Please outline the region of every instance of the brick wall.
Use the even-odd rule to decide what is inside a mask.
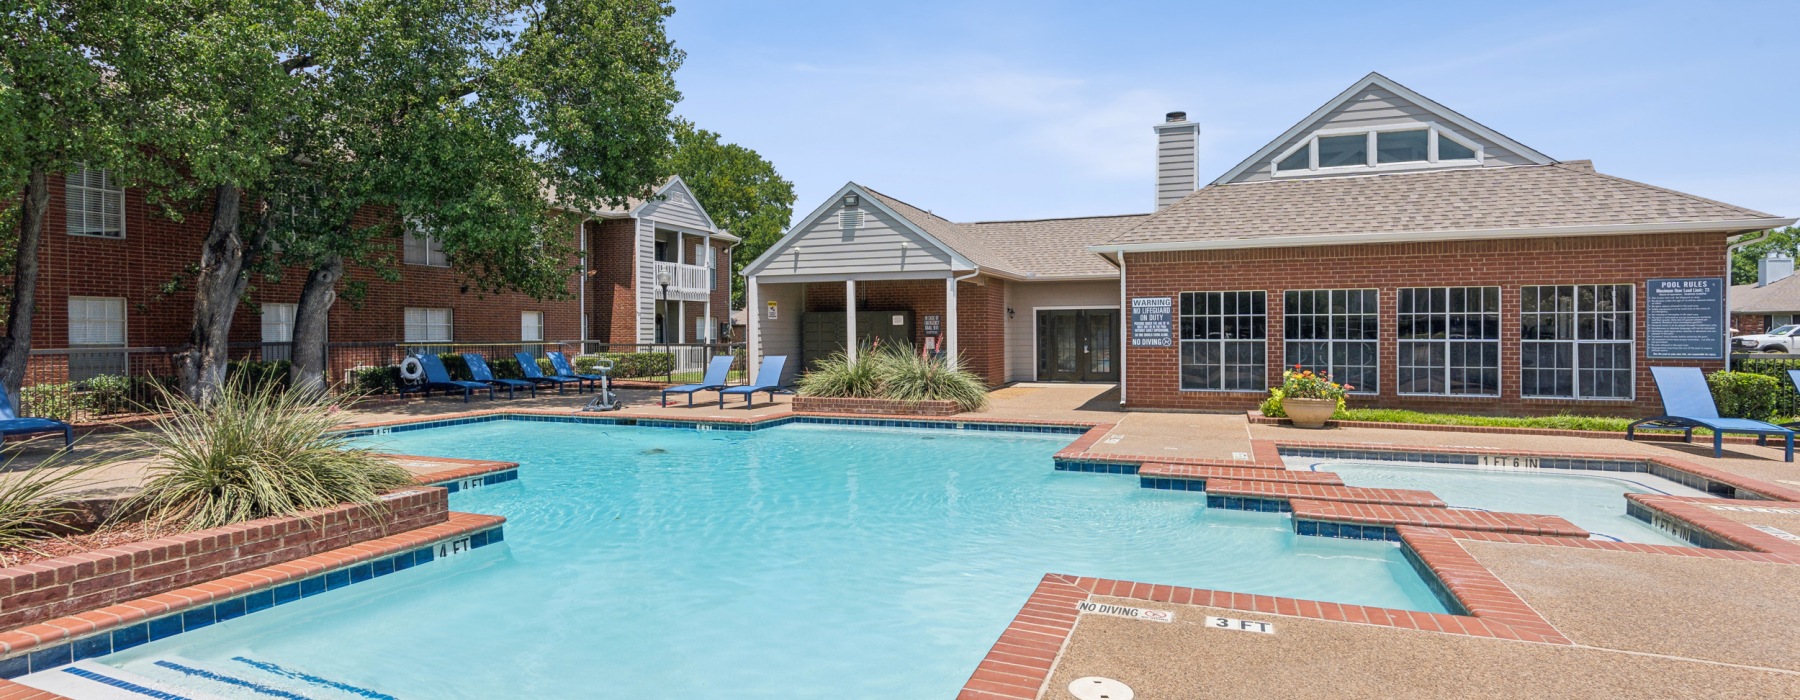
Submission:
[[[1725,272],[1725,236],[1717,233],[1517,240],[1145,253],[1128,254],[1125,267],[1128,297],[1179,297],[1181,292],[1265,290],[1268,298],[1268,383],[1278,385],[1283,364],[1283,290],[1375,288],[1379,290],[1379,366],[1382,388],[1378,396],[1352,396],[1350,405],[1455,412],[1545,414],[1564,412],[1631,416],[1656,411],[1660,405],[1644,354],[1644,282],[1650,278],[1723,276]],[[1587,401],[1520,398],[1520,287],[1530,285],[1628,283],[1636,285],[1636,401]],[[1395,390],[1397,345],[1395,337],[1397,288],[1432,286],[1501,286],[1501,396],[1493,398],[1399,396]],[[1253,408],[1266,396],[1265,392],[1183,392],[1179,386],[1178,348],[1131,347],[1125,331],[1128,406],[1232,411]],[[1655,360],[1654,365],[1720,368],[1724,362]]]
[[[913,402],[883,399],[857,398],[828,398],[804,396],[795,396],[790,409],[798,412],[873,415],[949,416],[961,412],[956,402],[947,400]]]
[[[588,223],[587,229],[589,236],[589,285],[588,290],[589,324],[588,336],[593,339],[616,343],[637,343],[636,274],[636,219],[607,219]]]
[[[387,509],[378,511],[351,505],[339,506],[306,516],[270,518],[51,559],[0,570],[0,631],[164,592],[447,521],[449,515],[445,488],[415,487],[412,492],[386,501]]]
[[[980,375],[993,387],[1005,382],[1004,323],[1005,319],[1004,280],[984,276],[958,283],[958,349],[966,368]],[[912,310],[915,316],[912,342],[916,348],[924,345],[924,317],[930,315],[945,316],[944,280],[890,280],[857,282],[858,311],[887,311]],[[840,283],[817,283],[807,285],[806,311],[844,311],[844,285]]]
[[[1766,315],[1746,314],[1732,315],[1732,327],[1737,335],[1749,335],[1766,333],[1770,329],[1769,322],[1770,318]]]

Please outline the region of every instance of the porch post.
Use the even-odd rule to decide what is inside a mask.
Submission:
[[[746,346],[745,373],[752,383],[756,379],[752,374],[758,367],[760,359],[760,318],[763,312],[760,308],[758,284],[756,277],[751,275],[746,281]]]
[[[953,369],[959,364],[957,323],[957,278],[952,272],[946,281],[946,316],[943,329],[945,342],[945,351],[948,365]]]
[[[856,295],[856,283],[854,279],[847,279],[845,283],[847,335],[846,354],[850,361],[855,362],[857,355]]]

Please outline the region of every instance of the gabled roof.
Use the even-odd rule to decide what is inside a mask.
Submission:
[[[1464,132],[1480,136],[1536,164],[1551,164],[1554,159],[1469,118],[1376,72],[1371,72],[1281,134],[1215,180],[1211,184],[1225,184],[1271,158],[1278,149],[1300,135],[1316,130],[1321,121],[1357,96],[1372,88],[1380,88],[1416,105],[1437,119]]]
[[[1547,165],[1425,171],[1330,178],[1303,178],[1206,186],[1092,250],[1097,252],[1258,247],[1623,233],[1715,231],[1742,232],[1790,225],[1794,220],[1595,172],[1587,160]]]
[[[724,230],[720,229],[680,176],[672,176],[656,187],[650,199],[628,198],[622,205],[605,207],[587,213],[598,218],[638,218],[647,206],[665,201],[679,201],[684,198],[692,201],[693,208],[704,218],[707,228],[711,230],[713,236],[736,242],[741,239]]]
[[[1793,275],[1759,287],[1753,284],[1731,286],[1730,293],[1730,312],[1735,314],[1786,313],[1800,312],[1800,275]]]
[[[1144,214],[1033,220],[960,223],[951,221],[880,192],[865,190],[872,196],[935,238],[972,261],[984,270],[1002,276],[1026,279],[1117,277],[1118,271],[1111,264],[1089,252],[1086,247],[1106,240],[1149,216]]]

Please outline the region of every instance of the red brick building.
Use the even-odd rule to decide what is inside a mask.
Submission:
[[[807,325],[818,312],[844,313],[846,294],[858,295],[857,310],[902,310],[959,319],[951,346],[990,381],[1107,381],[1107,373],[1084,371],[1103,358],[1128,408],[1243,410],[1258,405],[1292,365],[1325,372],[1353,386],[1352,405],[1467,412],[1644,414],[1659,404],[1648,367],[1725,365],[1727,245],[1740,234],[1793,224],[1792,220],[1599,173],[1589,161],[1558,161],[1381,76],[1371,73],[1218,178],[1204,184],[1196,168],[1199,127],[1177,112],[1157,127],[1157,211],[1147,216],[960,225],[851,183],[747,269],[751,292],[770,308],[750,304],[752,354],[793,354],[824,345]],[[859,335],[837,324],[823,330],[840,347]],[[802,311],[798,321],[781,317],[790,307]]]
[[[356,302],[341,299],[330,311],[330,341],[340,348],[350,344],[562,342],[590,339],[589,350],[601,350],[600,343],[700,342],[721,339],[717,330],[729,316],[729,257],[736,238],[716,228],[678,177],[660,187],[655,198],[615,210],[594,213],[581,224],[579,273],[571,275],[568,299],[540,301],[518,293],[483,294],[469,287],[430,235],[409,234],[390,240],[400,280],[384,281],[371,270],[352,268],[346,277],[366,284],[366,297]],[[54,178],[41,251],[33,348],[81,350],[76,354],[43,356],[34,360],[28,383],[128,371],[160,371],[138,361],[158,354],[127,349],[179,347],[186,342],[192,318],[192,294],[187,272],[198,260],[210,207],[201,206],[177,218],[147,204],[142,191],[119,186],[104,171],[84,171]],[[235,317],[230,340],[245,347],[233,355],[284,358],[305,270],[285,270],[279,280],[257,277],[250,298]],[[366,355],[347,350],[333,353],[334,377]],[[670,285],[657,285],[659,273],[665,273]],[[381,212],[370,211],[365,218],[373,224]]]

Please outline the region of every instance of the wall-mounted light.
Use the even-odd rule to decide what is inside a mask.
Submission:
[[[1009,319],[1014,318],[1014,310],[1009,307],[1006,310],[1006,314]]]
[[[853,208],[858,207],[860,203],[860,198],[858,194],[852,193],[844,196],[844,206]]]

